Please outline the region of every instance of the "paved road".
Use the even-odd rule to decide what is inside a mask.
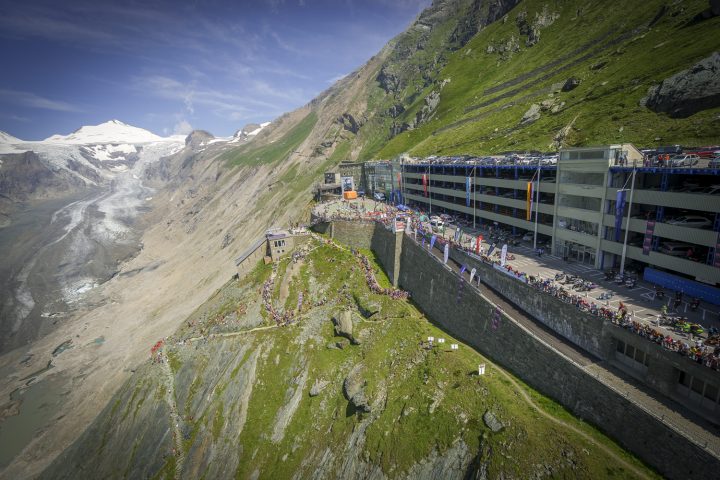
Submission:
[[[720,429],[694,413],[689,411],[677,402],[659,395],[636,380],[620,371],[608,363],[573,344],[518,308],[484,283],[482,283],[480,290],[483,295],[502,309],[512,318],[543,341],[578,364],[587,372],[604,384],[615,390],[674,429],[679,431],[705,448],[715,456],[720,459]],[[458,275],[462,267],[450,259],[447,265]],[[431,252],[441,263],[443,258],[442,252],[435,247]],[[469,282],[469,272],[465,271],[464,276]]]

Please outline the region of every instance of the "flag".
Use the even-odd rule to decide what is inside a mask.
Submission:
[[[471,183],[471,179],[468,175],[466,178],[466,206],[470,208],[470,199]]]
[[[437,239],[437,235],[432,235],[430,242],[429,249],[430,250],[432,250]]]
[[[489,248],[488,251],[487,256],[490,256],[493,251],[495,248],[496,244],[494,243],[492,243]]]
[[[476,273],[476,268],[472,268],[470,274],[469,283],[472,283],[472,281]]]
[[[625,204],[626,190],[618,190],[616,196],[615,223],[615,234],[614,241],[620,241],[623,213]]]
[[[444,262],[446,265],[449,257],[449,243],[445,243],[444,252]]]
[[[479,234],[476,240],[476,249],[475,247],[476,254],[479,254],[482,240],[483,240],[483,236]]]
[[[501,261],[500,265],[505,267],[507,254],[508,247],[507,249],[507,244],[504,244],[501,251]]]
[[[422,180],[424,195],[426,198],[428,195],[428,175],[426,174],[422,174]]]
[[[460,272],[461,277],[462,275],[466,270],[467,269],[466,265],[462,265]]]
[[[528,181],[527,185],[527,189],[526,210],[526,220],[529,221],[531,220],[531,215],[533,203],[533,183]]]

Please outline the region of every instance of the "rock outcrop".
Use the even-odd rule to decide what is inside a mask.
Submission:
[[[339,315],[333,318],[333,322],[335,326],[335,335],[347,338],[351,343],[356,345],[360,343],[353,334],[353,330],[352,313],[350,310],[343,310]]]
[[[186,137],[185,142],[186,147],[197,148],[201,146],[205,143],[215,138],[212,134],[204,130],[194,130]]]
[[[343,387],[343,392],[346,398],[355,409],[355,410],[367,413],[371,412],[371,407],[366,395],[365,390],[366,383],[362,375],[363,371],[362,365],[356,365],[344,380]]]
[[[665,113],[674,118],[684,118],[692,115],[700,111],[720,106],[720,53],[714,52],[711,56],[702,60],[688,69],[680,72],[664,80],[659,84],[652,87],[648,90],[647,96],[640,100],[640,105],[658,113]]]

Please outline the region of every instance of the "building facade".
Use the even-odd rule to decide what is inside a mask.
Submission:
[[[402,191],[405,202],[432,213],[448,213],[459,217],[472,226],[492,225],[517,233],[532,232],[537,228],[538,238],[558,256],[604,269],[633,267],[637,270],[649,270],[715,286],[720,285],[720,187],[720,168],[708,168],[708,163],[678,167],[657,166],[630,144],[566,149],[561,151],[556,165],[534,165],[518,161],[513,164],[487,164],[476,160],[422,161],[402,164]],[[528,183],[532,183],[532,202],[528,201]]]

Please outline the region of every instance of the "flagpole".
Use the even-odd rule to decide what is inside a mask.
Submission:
[[[633,167],[633,171],[631,184],[630,197],[628,206],[628,210],[626,226],[622,252],[621,258],[620,273],[621,277],[624,273],[624,269],[626,256],[628,235],[630,228],[630,223],[635,181],[636,169],[637,168]]]
[[[535,218],[534,231],[533,250],[537,250],[537,235],[538,227],[539,205],[540,183],[541,172],[540,165],[540,160],[538,157],[538,168],[536,173],[537,177],[537,187],[535,207]]]

